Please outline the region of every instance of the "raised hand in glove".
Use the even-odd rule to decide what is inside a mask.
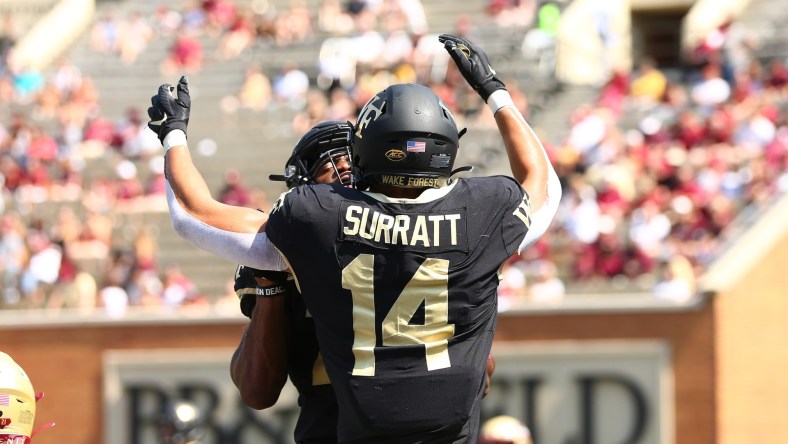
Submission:
[[[164,142],[164,138],[173,130],[179,129],[186,133],[189,119],[190,107],[191,103],[189,94],[188,79],[186,76],[182,76],[176,87],[166,84],[161,85],[158,90],[158,93],[151,98],[151,107],[147,108],[150,119],[148,127],[158,135],[160,141]]]
[[[497,90],[506,89],[504,84],[497,75],[495,71],[490,65],[489,61],[485,52],[467,39],[447,34],[442,34],[438,38],[456,64],[463,76],[469,84],[482,98],[486,102],[491,94]]]
[[[271,297],[281,295],[286,295],[287,291],[286,285],[288,273],[284,272],[258,270],[250,267],[239,265],[236,271],[234,289],[240,301],[240,308],[242,313],[250,319],[256,303],[257,297]]]

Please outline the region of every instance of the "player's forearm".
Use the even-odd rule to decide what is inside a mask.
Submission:
[[[264,231],[252,233],[231,231],[214,227],[190,214],[180,205],[168,181],[166,187],[166,197],[173,228],[177,234],[195,246],[235,263],[261,270],[283,271],[288,268],[284,258],[270,241]],[[251,216],[262,218],[266,218],[264,213],[257,211],[251,211]],[[254,228],[254,222],[250,225]]]
[[[175,138],[176,145],[168,148],[167,143],[180,131],[174,131],[165,138],[166,155],[165,175],[179,202],[182,206],[193,214],[198,214],[207,210],[213,200],[209,189],[204,179],[195,166],[183,136],[182,143]]]
[[[166,177],[175,197],[182,208],[190,215],[209,225],[219,229],[240,233],[256,233],[263,230],[267,216],[263,213],[250,208],[227,205],[215,200],[212,195],[205,181],[193,163],[187,146],[183,144],[174,146],[166,151]]]
[[[285,314],[284,295],[279,297],[259,298],[257,302],[249,325],[231,361],[231,377],[239,392],[244,403],[257,410],[268,408],[275,404],[287,379],[287,359]]]
[[[548,178],[551,172],[555,174],[541,142],[517,109],[513,106],[504,106],[495,112],[495,118],[507,152],[513,176],[529,194],[532,208],[537,211],[544,203],[548,193]],[[506,91],[500,91],[508,95]]]

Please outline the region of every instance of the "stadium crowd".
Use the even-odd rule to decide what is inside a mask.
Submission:
[[[762,207],[788,186],[788,115],[786,108],[788,69],[782,60],[760,61],[747,45],[731,51],[728,27],[713,44],[706,41],[679,76],[668,76],[654,61],[643,58],[633,72],[615,72],[593,101],[572,111],[566,133],[543,138],[564,187],[563,201],[550,231],[522,258],[515,257],[505,266],[500,288],[501,310],[525,301],[544,304],[560,302],[568,288],[651,290],[656,297],[682,301],[695,294],[695,280],[718,254],[724,230],[745,207]],[[4,281],[0,307],[79,307],[92,311],[97,305],[118,316],[129,306],[176,306],[211,302],[174,264],[159,264],[154,232],[128,224],[118,228],[126,213],[165,211],[162,150],[155,135],[147,130],[138,110],[130,107],[122,120],[111,121],[101,115],[100,97],[89,75],[64,58],[45,75],[14,66],[4,44],[0,101],[16,110],[0,127],[0,173],[3,195],[0,222],[0,271]],[[150,15],[135,12],[123,17],[99,16],[90,32],[91,50],[115,54],[123,63],[134,64],[151,40],[165,38],[173,43],[161,65],[161,74],[198,73],[204,64],[239,57],[272,45],[285,46],[312,39],[320,48],[319,75],[313,80],[295,64],[286,64],[282,72],[269,72],[252,57],[243,84],[220,104],[227,114],[241,107],[257,111],[285,108],[295,111],[292,132],[299,135],[322,120],[351,120],[370,96],[390,83],[421,82],[433,88],[467,128],[479,132],[494,128],[492,115],[456,71],[431,33],[420,0],[324,0],[316,12],[299,2],[280,12],[255,1],[248,10],[229,0],[207,0],[178,11],[163,5]],[[560,11],[539,9],[555,2],[489,2],[485,19],[463,16],[456,20],[454,34],[481,41],[474,28],[482,19],[518,29],[521,37],[545,20],[556,20]],[[226,189],[215,191],[236,205],[254,204],[238,173],[228,170]],[[512,76],[505,81],[522,114],[528,117],[528,98]],[[217,41],[217,54],[204,54],[204,39]],[[110,166],[100,174],[86,166],[95,161]],[[225,295],[220,300],[235,300],[230,287]]]

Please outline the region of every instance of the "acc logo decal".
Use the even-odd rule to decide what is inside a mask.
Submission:
[[[405,152],[399,149],[391,149],[386,152],[385,155],[386,158],[391,161],[396,162],[403,160],[406,156]]]

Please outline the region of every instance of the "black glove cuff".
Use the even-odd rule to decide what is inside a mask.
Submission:
[[[182,130],[186,134],[187,127],[187,123],[183,121],[175,120],[177,121],[166,121],[161,125],[158,136],[163,145],[165,137],[172,131],[175,130]]]
[[[494,78],[481,86],[476,90],[486,104],[491,94],[496,91],[501,89],[506,90],[505,84],[499,80]]]

